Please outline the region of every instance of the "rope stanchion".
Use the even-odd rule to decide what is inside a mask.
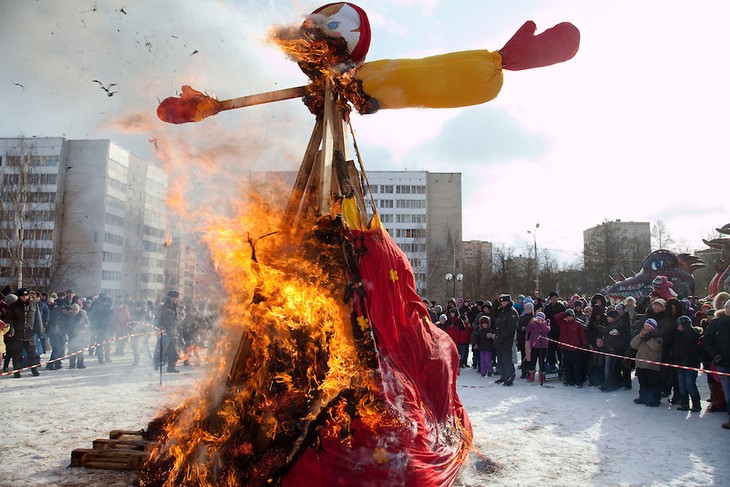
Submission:
[[[6,376],[21,372],[39,368],[47,365],[53,363],[81,354],[91,349],[94,349],[103,345],[121,340],[141,336],[148,336],[157,333],[155,332],[151,331],[146,333],[129,334],[129,335],[119,337],[115,337],[105,341],[91,345],[75,352],[67,354],[61,357],[37,364],[32,365],[16,370],[5,372],[0,372],[0,377]],[[151,327],[157,329],[155,326],[149,325]]]
[[[545,338],[548,340],[564,347],[586,352],[623,359],[628,359],[637,362],[642,362],[661,366],[693,371],[706,374],[726,376],[730,376],[730,373],[709,370],[675,364],[671,364],[632,357],[594,350],[584,348],[561,342],[550,338]]]

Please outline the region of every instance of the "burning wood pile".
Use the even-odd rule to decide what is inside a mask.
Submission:
[[[353,58],[354,49],[346,36],[322,35],[321,22],[342,15],[360,19],[358,38],[362,39],[367,26],[364,12],[348,3],[325,6],[298,31],[280,29],[278,39],[312,79],[303,99],[318,118],[285,214],[273,214],[264,202],[243,206],[236,217],[206,238],[229,295],[238,298],[224,310],[224,322],[241,333],[236,352],[200,393],[153,421],[162,429],[150,458],[140,475],[139,486],[237,485],[452,485],[472,445],[471,426],[455,391],[459,357],[450,339],[432,324],[417,292],[409,262],[383,229],[376,212],[369,218],[364,199],[363,176],[345,156],[345,123],[354,97],[348,75],[361,59]],[[196,121],[221,111],[221,103],[193,90],[183,89],[183,97],[165,100],[157,111],[163,121]],[[248,237],[255,230],[264,238]]]

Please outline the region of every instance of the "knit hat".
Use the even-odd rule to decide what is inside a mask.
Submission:
[[[8,305],[10,305],[16,302],[18,299],[17,295],[11,293],[4,296],[3,301]]]
[[[443,309],[440,305],[436,305],[434,308],[434,312],[437,314],[441,314],[443,310]]]
[[[566,316],[570,316],[575,317],[575,313],[573,309],[568,308],[565,312]]]
[[[652,318],[648,318],[644,323],[645,326],[648,326],[647,325],[655,329],[656,329],[658,325],[656,321]]]
[[[607,316],[608,318],[617,319],[619,318],[619,314],[618,311],[614,310],[610,310],[609,312],[608,310]]]
[[[441,314],[439,317],[439,321],[440,321],[444,320],[443,321],[447,320],[447,316],[445,314]]]
[[[701,308],[703,310],[710,310],[712,309],[712,305],[709,303],[704,303]],[[730,302],[729,300],[728,302]]]
[[[524,310],[526,311],[531,310],[529,311],[534,311],[534,304],[531,302],[526,302],[524,305]]]
[[[659,304],[664,308],[666,308],[666,302],[665,300],[661,298],[658,298],[654,300],[652,304]]]
[[[551,291],[548,296],[548,299],[552,298],[554,296],[559,297],[559,296],[555,291]]]
[[[536,318],[541,320],[545,320],[546,318],[545,314],[541,311],[538,311],[535,316]]]
[[[626,309],[625,305],[621,303],[620,303],[615,306],[615,310],[620,311],[622,311]]]

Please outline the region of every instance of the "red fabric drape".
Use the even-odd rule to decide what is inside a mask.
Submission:
[[[383,383],[382,396],[396,412],[400,425],[371,428],[357,420],[353,422],[351,443],[347,444],[339,436],[337,425],[329,424],[320,430],[321,448],[307,450],[294,466],[284,481],[285,486],[305,485],[320,486],[447,486],[453,484],[471,445],[472,435],[471,425],[456,392],[458,355],[452,340],[430,322],[425,306],[416,292],[414,278],[408,259],[384,230],[353,231],[353,237],[360,247],[368,249],[358,264],[366,296],[366,306],[375,334]]]

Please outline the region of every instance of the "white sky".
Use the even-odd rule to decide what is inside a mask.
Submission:
[[[727,165],[730,70],[726,66],[726,27],[730,6],[727,2],[631,1],[593,2],[558,0],[511,1],[361,0],[373,26],[369,60],[420,56],[476,48],[499,50],[525,20],[535,20],[539,32],[561,21],[572,21],[581,31],[581,48],[573,60],[552,67],[505,73],[504,87],[498,98],[484,105],[457,110],[402,110],[352,118],[367,169],[456,171],[464,173],[464,238],[486,240],[526,250],[533,238],[526,232],[539,222],[538,247],[553,250],[560,260],[574,260],[582,249],[582,230],[606,220],[665,222],[673,238],[703,249],[700,238],[730,221],[730,209],[723,182]],[[242,172],[265,167],[290,170],[298,166],[314,122],[302,103],[293,101],[225,113],[201,123],[175,127],[158,122],[154,115],[159,99],[174,95],[184,83],[223,99],[307,83],[304,74],[264,39],[271,25],[295,23],[324,2],[298,1],[67,1],[40,0],[36,2],[0,2],[0,107],[0,136],[64,136],[70,138],[110,138],[144,158],[155,157],[149,138],[171,137],[201,152],[221,144],[239,146]],[[109,98],[93,80],[117,84],[115,96]]]

